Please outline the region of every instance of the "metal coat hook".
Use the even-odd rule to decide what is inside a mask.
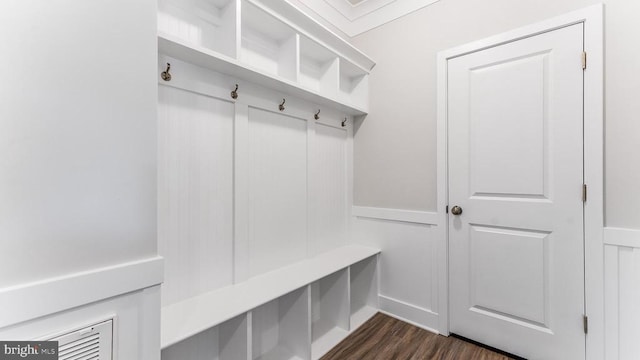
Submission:
[[[171,67],[170,63],[167,63],[167,67],[166,70],[161,73],[161,78],[165,81],[171,81],[172,75],[171,77],[170,70]]]
[[[235,89],[229,94],[231,94],[231,98],[233,99],[237,99],[238,98],[238,94],[237,91],[239,86],[237,85],[239,84],[235,84]]]
[[[346,126],[347,119],[345,116],[344,121],[341,122],[341,126],[344,127]]]
[[[280,104],[279,105],[279,109],[280,111],[284,111],[285,108],[284,105],[286,101],[283,97],[282,103]]]
[[[315,120],[319,120],[320,108],[317,112],[317,113],[314,114],[314,118]]]

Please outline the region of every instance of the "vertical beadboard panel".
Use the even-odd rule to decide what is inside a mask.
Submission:
[[[605,293],[605,353],[607,359],[617,360],[620,359],[619,352],[619,287],[618,275],[619,261],[618,257],[619,253],[619,246],[605,245],[604,249]]]
[[[347,136],[347,130],[317,123],[316,127],[311,165],[313,177],[310,181],[311,187],[310,195],[314,197],[314,232],[310,246],[310,254],[314,255],[346,244],[347,220],[347,158],[346,154]]]
[[[307,124],[305,120],[250,107],[248,113],[249,127],[249,268],[252,276],[275,269],[305,258],[307,251]]]
[[[640,231],[623,229],[605,228],[605,311],[605,348],[607,360],[634,360],[640,358],[640,240]]]
[[[618,270],[619,282],[619,334],[620,360],[626,360],[638,359],[640,355],[640,266],[640,248],[623,247],[619,247],[619,266]]]
[[[164,306],[232,283],[233,265],[233,127],[234,110],[233,104],[219,99],[161,85],[159,89],[159,143],[158,192],[159,252],[165,259],[165,282],[163,286],[162,298]]]

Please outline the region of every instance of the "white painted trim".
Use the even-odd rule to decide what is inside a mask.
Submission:
[[[415,223],[431,225],[438,225],[438,214],[434,212],[429,212],[397,209],[357,206],[352,206],[352,216],[364,218],[378,219],[403,222]]]
[[[438,323],[438,319],[439,315],[428,309],[423,308],[407,303],[403,301],[382,295],[379,295],[380,312],[429,331],[437,334],[441,334],[435,327]]]
[[[583,20],[584,28],[584,48],[588,55],[588,64],[584,74],[584,169],[585,183],[588,184],[589,194],[584,213],[585,239],[585,311],[589,318],[589,332],[586,337],[586,359],[591,360],[605,359],[604,278],[604,250],[603,239],[604,217],[604,39],[603,35],[604,23],[604,7],[601,3],[574,13],[572,17]]]
[[[448,201],[447,174],[447,61],[453,58],[518,40],[567,26],[582,23],[584,27],[584,47],[588,55],[588,67],[584,73],[584,178],[589,187],[589,198],[585,206],[584,218],[585,230],[585,288],[586,312],[589,317],[589,333],[586,338],[586,358],[590,360],[604,359],[604,269],[603,258],[604,254],[603,239],[604,216],[603,196],[604,174],[603,163],[603,119],[604,115],[603,90],[604,59],[603,50],[603,18],[604,8],[602,4],[597,4],[570,13],[438,53],[438,138],[437,143],[438,157],[438,209],[443,226],[439,227],[438,257],[442,262],[439,266],[440,302],[438,310],[440,317],[440,331],[444,334],[448,334],[448,272],[447,267],[448,251],[447,216],[444,211]]]
[[[640,230],[632,229],[621,228],[606,227],[604,230],[604,245],[612,245],[625,247],[640,248]]]
[[[141,260],[85,271],[63,276],[46,279],[39,281],[0,289],[0,309],[11,309],[11,311],[4,311],[0,321],[0,328],[9,326],[97,301],[157,285],[163,282],[163,258],[158,256]]]

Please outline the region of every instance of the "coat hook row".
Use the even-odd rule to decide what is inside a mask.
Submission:
[[[237,85],[239,84],[235,84],[235,89],[229,94],[231,94],[231,98],[233,99],[237,99],[238,98],[238,94],[237,91],[239,86]]]
[[[280,111],[284,111],[285,109],[284,105],[286,101],[283,97],[282,103],[280,104],[279,105],[279,109]]]
[[[341,126],[344,127],[346,126],[347,118],[346,116],[342,122],[341,121]]]
[[[317,112],[317,113],[314,114],[314,118],[315,120],[319,120],[320,117],[319,116],[321,110],[319,108]]]
[[[171,66],[170,63],[167,63],[167,65],[166,70],[161,73],[161,78],[165,81],[171,81],[171,77],[170,70]]]

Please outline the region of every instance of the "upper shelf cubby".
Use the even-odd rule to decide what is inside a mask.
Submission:
[[[300,37],[300,62],[299,83],[303,86],[318,92],[335,96],[337,93],[339,81],[338,59],[337,55],[314,41],[306,37]]]
[[[286,1],[278,0],[160,0],[158,19],[158,44],[160,53],[216,71],[280,91],[322,105],[327,105],[351,115],[362,115],[367,113],[368,103],[368,76],[375,63],[360,51]]]
[[[246,1],[242,3],[241,49],[239,58],[242,62],[271,74],[280,76],[296,82],[297,77],[298,35],[293,29],[269,14],[262,11],[254,5]]]
[[[340,86],[339,84],[341,98],[345,101],[350,101],[361,105],[362,106],[368,107],[369,84],[368,83],[368,73],[362,69],[344,59],[340,59]]]
[[[171,34],[191,44],[212,50],[231,57],[237,57],[236,35],[237,12],[236,0],[159,0],[158,28],[160,33]]]

